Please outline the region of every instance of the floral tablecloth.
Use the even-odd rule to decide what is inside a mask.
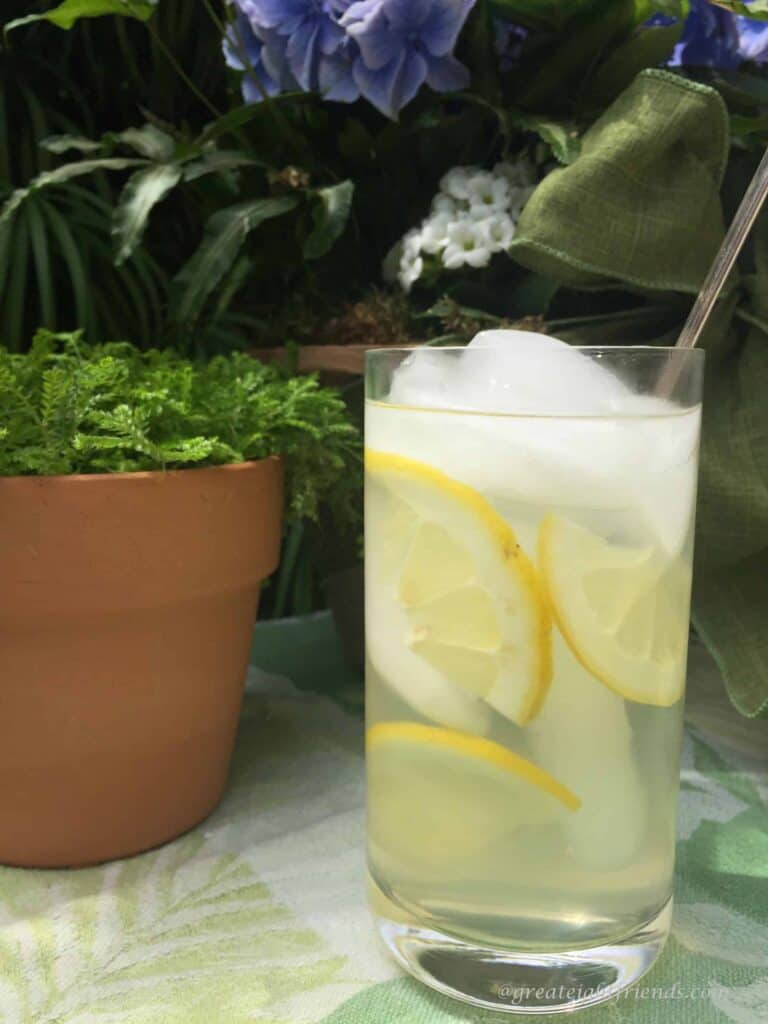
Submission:
[[[0,868],[0,1023],[5,1024],[351,1024],[434,1024],[504,1020],[434,995],[399,972],[377,946],[367,915],[364,892],[364,813],[362,699],[360,681],[343,666],[329,618],[321,616],[258,627],[231,784],[221,807],[202,827],[164,848],[129,860],[86,870],[39,872]],[[684,749],[674,931],[660,962],[644,980],[615,1001],[580,1015],[585,1024],[720,1024],[759,1024],[768,1020],[768,723],[744,723],[722,704],[716,671],[701,649],[692,657],[690,714]]]

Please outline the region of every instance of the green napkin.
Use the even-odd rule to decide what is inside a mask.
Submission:
[[[672,307],[685,295],[696,294],[725,233],[720,192],[729,152],[728,113],[719,95],[712,89],[662,70],[648,70],[641,74],[584,136],[581,156],[571,165],[553,172],[541,183],[521,216],[511,255],[521,264],[566,286],[591,289],[619,287],[652,292]],[[760,327],[744,328],[734,312],[768,320],[768,220],[762,220],[754,241],[756,273],[740,282],[735,276],[701,344],[708,349],[693,607],[694,622],[721,667],[732,701],[743,715],[768,716],[768,476],[768,338]],[[584,330],[579,334],[579,343],[605,343],[602,335]],[[675,335],[647,340],[672,345]]]
[[[511,252],[518,262],[564,284],[592,288],[618,282],[656,290],[696,293],[723,237],[723,218],[719,194],[729,152],[728,114],[717,92],[666,72],[651,70],[641,74],[584,136],[580,157],[570,166],[554,171],[542,182],[521,216]]]

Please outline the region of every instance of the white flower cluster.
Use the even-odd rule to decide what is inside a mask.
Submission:
[[[406,292],[424,273],[426,259],[433,256],[445,269],[457,269],[463,266],[486,267],[494,254],[509,249],[520,213],[535,188],[536,174],[534,167],[527,159],[521,158],[514,162],[498,163],[491,172],[475,167],[456,167],[449,171],[440,182],[440,190],[433,199],[431,211],[418,228],[409,231],[387,257],[384,270],[386,279],[399,282]]]

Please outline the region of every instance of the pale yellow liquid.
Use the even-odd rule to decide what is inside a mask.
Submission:
[[[583,805],[576,815],[563,807],[536,821],[513,800],[499,804],[498,790],[488,794],[489,826],[485,835],[467,835],[467,821],[478,821],[475,807],[456,814],[456,794],[444,798],[445,779],[434,777],[434,813],[444,799],[452,817],[441,824],[438,856],[414,858],[409,819],[383,831],[374,805],[369,805],[369,868],[376,895],[412,923],[489,945],[521,950],[562,950],[597,945],[630,934],[659,911],[671,895],[683,701],[664,708],[627,701],[586,672],[555,628],[553,635],[554,678],[547,700],[537,718],[522,729],[492,709],[483,734],[539,766],[577,793]],[[430,463],[480,490],[514,529],[524,550],[535,562],[537,530],[543,517],[554,511],[617,543],[657,544],[666,558],[691,563],[696,447],[684,444],[635,468],[631,461],[662,437],[697,431],[685,414],[624,420],[615,441],[620,445],[629,432],[640,442],[627,455],[626,479],[586,478],[580,487],[578,466],[560,473],[560,453],[542,460],[540,475],[525,449],[539,429],[555,438],[556,421],[535,418],[489,417],[452,412],[418,411],[369,402],[366,432],[367,448],[400,453]],[[369,661],[367,679],[367,722],[434,722],[408,702],[408,679],[386,680]],[[657,536],[659,506],[644,506],[638,495],[668,495],[678,522],[663,536]],[[582,421],[573,423],[575,444],[598,437],[597,453],[615,427]],[[367,544],[374,544],[380,511],[367,496]],[[369,593],[381,583],[368,571]],[[490,426],[487,433],[477,429],[481,419]]]

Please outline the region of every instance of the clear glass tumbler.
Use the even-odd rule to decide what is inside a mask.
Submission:
[[[663,949],[670,923],[704,360],[702,352],[642,347],[574,349],[544,338],[539,347],[389,350],[369,354],[366,399],[366,582],[368,853],[371,907],[379,933],[398,962],[427,985],[481,1007],[538,1014],[587,1006],[611,998],[646,972]]]

